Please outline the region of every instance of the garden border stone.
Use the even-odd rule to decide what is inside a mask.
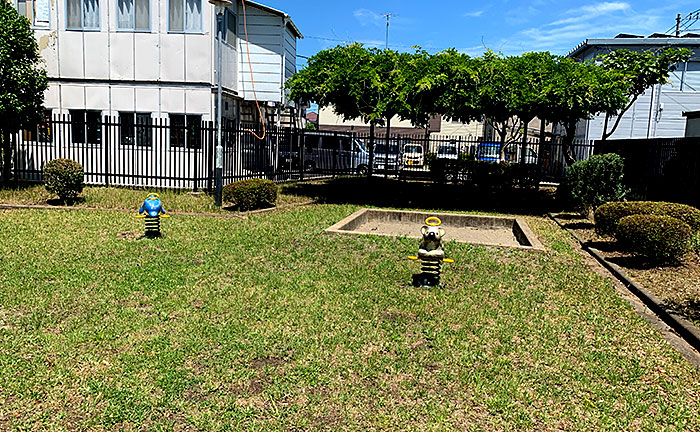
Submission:
[[[606,260],[600,251],[589,246],[574,233],[567,228],[550,212],[546,214],[561,228],[571,235],[580,245],[583,250],[587,252],[593,257],[607,270],[613,275],[634,295],[666,324],[670,327],[687,343],[699,352],[700,350],[700,329],[673,310],[663,305],[663,300],[658,297],[639,284],[633,281],[622,268],[617,265]]]

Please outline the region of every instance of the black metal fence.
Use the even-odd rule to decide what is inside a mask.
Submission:
[[[670,138],[636,139],[595,141],[596,153],[618,153],[625,159],[625,174],[624,181],[631,190],[633,197],[638,199],[661,200],[686,203],[696,206],[700,205],[700,138]]]
[[[189,121],[183,115],[181,120],[122,117],[112,117],[77,119],[62,115],[53,117],[45,123],[32,130],[25,130],[13,136],[13,174],[16,179],[27,181],[43,181],[42,169],[51,159],[64,158],[75,160],[84,166],[86,184],[212,190],[214,181],[217,129],[213,122]],[[263,139],[256,138],[252,132],[262,137],[264,131],[252,126],[227,124],[222,127],[223,175],[225,183],[250,178],[264,178],[279,181],[364,172],[352,158],[341,158],[339,153],[353,138],[352,134],[296,131],[291,129],[267,129]],[[320,142],[326,143],[322,150],[318,147]]]
[[[225,124],[222,129],[224,183],[251,178],[265,178],[278,182],[341,175],[380,175],[404,178],[430,178],[430,163],[434,160],[458,160],[466,157],[478,160],[516,162],[537,167],[542,179],[555,181],[563,177],[565,164],[561,143],[556,139],[532,139],[524,147],[522,142],[508,143],[501,151],[499,143],[461,137],[437,135],[393,136],[389,138],[349,133],[309,131],[286,128],[268,128],[262,140],[255,137],[263,135],[260,127]],[[27,181],[43,181],[42,170],[47,161],[58,158],[68,158],[83,164],[86,184],[190,189],[212,191],[214,183],[217,131],[214,122],[201,122],[198,117],[173,116],[169,119],[153,119],[147,116],[134,116],[77,118],[60,114],[31,130],[25,130],[13,136],[13,174],[16,179]],[[577,143],[573,149],[578,159],[587,159],[593,152],[593,145]]]

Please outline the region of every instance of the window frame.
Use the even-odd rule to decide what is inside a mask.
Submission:
[[[169,119],[168,127],[169,131],[168,136],[168,149],[171,151],[202,151],[204,142],[199,134],[199,138],[195,139],[193,145],[191,146],[188,139],[188,132],[192,126],[190,124],[200,127],[197,133],[201,134],[203,119],[202,121],[203,114],[168,113],[168,121]],[[173,133],[180,133],[179,129],[181,129],[182,137],[182,145],[173,145],[173,141],[177,143],[180,139],[173,140]],[[181,117],[184,123],[173,125],[173,116]],[[192,123],[190,121],[191,118]]]
[[[166,12],[168,21],[167,24],[167,32],[175,34],[204,34],[203,21],[204,13],[204,8],[205,2],[202,0],[194,0],[200,2],[200,10],[201,10],[199,23],[199,28],[195,30],[187,30],[186,27],[185,17],[186,5],[187,0],[167,0],[167,8]],[[170,11],[170,3],[174,1],[180,1],[182,4],[182,30],[171,30]]]
[[[153,11],[152,6],[153,2],[152,0],[148,0],[148,29],[136,29],[135,26],[136,17],[135,10],[135,4],[137,0],[132,0],[134,7],[134,12],[130,28],[119,28],[118,13],[119,0],[114,0],[115,12],[115,21],[114,23],[116,32],[137,33],[152,33],[152,13]]]
[[[70,0],[66,0],[64,5],[65,27],[66,32],[67,31],[97,32],[101,31],[101,15],[102,9],[101,4],[101,0],[95,0],[98,6],[97,14],[98,16],[98,22],[97,27],[85,27],[84,20],[85,13],[84,12],[84,8],[86,0],[75,0],[80,2],[81,8],[81,26],[80,28],[68,26],[68,4]]]
[[[44,22],[42,21],[40,25],[36,23],[36,0],[30,0],[33,4],[33,13],[32,18],[30,21],[30,25],[32,29],[50,29],[52,21],[51,16],[51,11],[52,9],[51,4],[51,0],[46,0],[48,5],[48,21]],[[19,4],[19,0],[14,0],[13,5],[14,3],[15,10],[19,12],[18,8]],[[22,16],[27,17],[23,14],[19,14]],[[25,0],[25,5],[26,3],[27,0]],[[26,15],[26,8],[25,13]]]
[[[102,114],[102,111],[89,109],[69,109],[69,121],[70,131],[69,146],[78,146],[101,147],[103,143],[104,121]],[[82,113],[83,117],[82,124],[83,124],[82,141],[78,142],[75,141],[74,127],[77,125],[74,122],[74,113]],[[95,124],[98,128],[96,132],[97,142],[89,142],[90,131],[88,129],[88,114],[97,114],[97,121]]]
[[[118,111],[119,127],[119,138],[118,142],[120,147],[136,149],[147,149],[153,147],[153,128],[154,130],[153,116],[151,112]],[[125,143],[124,140],[125,137],[124,130],[128,126],[131,130],[132,143]],[[139,136],[144,130],[146,133],[146,138],[145,142],[140,141]],[[132,123],[129,125],[125,125],[122,120],[128,117],[130,118]],[[138,123],[139,116],[147,118],[147,123]]]
[[[222,42],[236,49],[236,44],[238,40],[238,17],[234,11],[230,8],[228,6],[225,10],[222,20]],[[234,23],[233,41],[230,41],[228,36],[229,22],[229,17],[233,17]],[[218,39],[218,16],[216,19],[216,26],[215,26],[217,34],[215,35]]]

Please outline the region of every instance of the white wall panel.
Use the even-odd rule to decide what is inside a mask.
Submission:
[[[183,81],[185,77],[185,66],[184,35],[174,34],[161,35],[161,42],[162,46],[161,55],[161,80],[166,81]]]
[[[135,100],[135,89],[130,86],[113,86],[111,91],[112,111],[112,115],[116,115],[118,111],[131,112],[136,111]]]
[[[135,68],[134,75],[136,80],[141,81],[154,81],[158,80],[158,58],[159,54],[158,39],[158,34],[139,34],[136,46],[134,59],[135,63],[134,68]]]
[[[112,33],[110,37],[111,45],[110,43],[111,71],[111,79],[120,80],[134,80],[134,38],[133,33],[123,33]]]
[[[109,90],[108,86],[90,85],[85,87],[85,109],[92,110],[97,110],[104,111],[104,114],[107,114],[109,103]]]
[[[170,88],[166,87],[161,90],[161,103],[162,111],[166,113],[185,113],[185,90],[177,88]]]
[[[153,113],[157,115],[158,109],[158,96],[159,90],[155,87],[136,87],[135,90],[136,105],[137,111],[142,112],[149,112]]]
[[[185,46],[186,74],[185,81],[198,83],[205,82],[210,82],[211,78],[210,67],[212,60],[211,53],[213,47],[207,44],[211,40],[208,35],[186,35]]]
[[[187,114],[209,114],[211,107],[212,93],[210,89],[204,89],[200,90],[190,90],[185,93],[186,101]]]
[[[108,79],[110,63],[108,59],[108,52],[106,48],[108,40],[108,33],[96,32],[94,33],[89,33],[89,37],[86,36],[84,40],[85,58],[85,78],[94,79]],[[125,53],[125,60],[128,55],[132,53],[132,49]],[[122,62],[112,62],[113,65]],[[124,63],[128,63],[128,60],[123,62]]]
[[[70,85],[62,84],[61,87],[61,97],[62,105],[63,109],[85,109],[85,100],[84,89],[82,85]]]
[[[82,32],[68,31],[60,33],[59,52],[61,73],[61,77],[68,78],[84,78],[83,60],[83,43]]]

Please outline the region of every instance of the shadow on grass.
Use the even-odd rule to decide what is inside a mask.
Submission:
[[[563,226],[569,229],[593,229],[595,228],[595,224],[589,221],[582,221],[580,222],[574,222],[564,223]]]
[[[84,197],[79,197],[74,199],[65,199],[65,200],[58,198],[50,199],[46,200],[46,204],[52,206],[73,206],[83,204],[87,201]]]
[[[285,187],[285,194],[317,199],[319,203],[342,204],[351,204],[378,207],[417,208],[451,211],[479,211],[531,215],[542,215],[556,207],[554,194],[549,191],[522,189],[487,189],[456,185],[443,185],[427,182],[404,181],[376,178],[368,179],[363,177],[336,179],[321,183],[298,183]]]
[[[587,246],[599,250],[603,252],[624,252],[620,248],[616,241],[588,241],[584,243]]]

